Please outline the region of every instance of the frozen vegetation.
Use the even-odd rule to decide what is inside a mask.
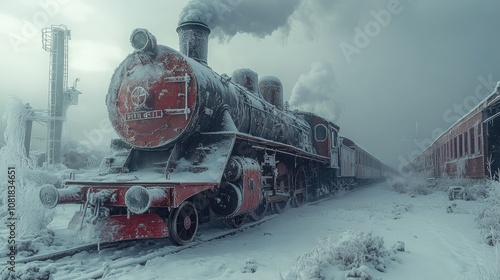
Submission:
[[[484,203],[479,210],[477,215],[476,220],[481,231],[483,237],[486,243],[490,245],[500,245],[500,182],[489,182],[488,189],[488,196],[484,199]]]
[[[3,224],[8,224],[9,218],[14,219],[16,223],[16,242],[18,258],[27,257],[37,254],[53,244],[54,240],[54,233],[48,226],[54,218],[54,210],[46,210],[39,201],[39,188],[47,183],[62,188],[62,183],[68,176],[70,172],[82,172],[86,170],[71,170],[64,166],[38,166],[35,157],[28,157],[25,152],[24,145],[24,140],[25,127],[29,114],[21,100],[11,97],[5,107],[6,111],[2,116],[2,121],[7,124],[4,136],[5,145],[0,146],[0,170],[5,170],[9,167],[15,167],[15,211],[11,212],[7,206],[9,202],[13,202],[13,198],[8,195],[8,186],[7,172],[0,172],[0,219]],[[73,162],[80,160],[80,166],[89,169],[98,167],[104,153],[100,150],[90,150],[76,143],[70,142],[64,145],[64,154],[75,155],[80,155],[83,160],[73,158]],[[41,269],[36,265],[30,265],[14,273],[10,273],[2,267],[1,275],[2,279],[51,279],[49,276],[56,271],[55,267]],[[1,234],[0,239],[0,257],[6,257],[10,250],[7,235]]]
[[[427,195],[438,192],[448,196],[449,200],[453,200],[457,199],[464,200],[479,200],[481,203],[479,209],[475,212],[477,224],[485,242],[493,246],[500,243],[500,183],[495,180],[476,180],[464,178],[453,178],[445,177],[434,180],[428,179],[430,174],[416,174],[409,176],[404,179],[401,177],[391,180],[391,188],[398,193],[405,193],[413,197],[419,195]],[[456,203],[451,203],[447,206],[447,212],[452,213],[457,205]]]
[[[484,243],[494,247],[495,257],[485,260],[487,264],[477,265],[477,279],[486,280],[496,280],[500,279],[500,184],[497,173],[486,180],[476,180],[464,178],[448,178],[450,177],[439,178],[435,180],[429,179],[429,174],[419,173],[415,173],[403,179],[402,177],[392,178],[390,185],[392,190],[402,194],[406,193],[412,197],[419,195],[428,195],[437,192],[448,196],[449,200],[476,200],[480,202],[479,207],[471,211],[475,216],[475,221]],[[446,206],[447,213],[453,213],[457,208],[457,202],[452,202]]]
[[[345,279],[359,279],[368,280],[375,279],[372,275],[372,270],[374,269],[384,273],[391,261],[403,262],[395,253],[405,251],[403,242],[398,242],[394,245],[392,250],[386,249],[382,236],[375,236],[370,233],[348,231],[335,238],[329,237],[322,239],[312,251],[300,257],[294,269],[287,275],[286,280],[319,280],[334,279],[333,273],[335,270],[330,267],[335,266],[345,272]]]

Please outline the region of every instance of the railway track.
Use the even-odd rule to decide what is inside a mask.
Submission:
[[[53,260],[53,261],[57,260],[74,255],[78,253],[86,251],[87,252],[93,252],[98,251],[104,249],[118,247],[127,242],[115,242],[113,243],[93,244],[89,244],[76,247],[46,254],[29,257],[24,258],[16,261],[16,263],[27,263],[44,261]]]
[[[71,280],[76,279],[80,280],[93,279],[98,279],[103,277],[110,271],[114,269],[119,269],[125,267],[137,265],[145,265],[147,261],[156,258],[181,252],[188,249],[193,248],[208,242],[224,238],[260,225],[277,217],[279,215],[275,214],[274,215],[268,216],[259,221],[246,224],[237,229],[229,229],[213,234],[204,234],[185,246],[179,247],[164,245],[159,249],[138,257],[123,256],[118,259],[113,260],[113,263],[104,266],[95,271],[76,277],[75,276],[61,277],[62,280]]]

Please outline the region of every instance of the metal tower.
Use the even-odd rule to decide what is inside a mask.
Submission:
[[[67,89],[68,69],[68,43],[71,33],[64,24],[42,29],[42,45],[44,50],[50,52],[49,81],[49,94],[48,103],[49,115],[47,137],[47,164],[56,164],[61,163],[61,146],[62,130],[65,112],[64,104],[65,102],[64,94]]]

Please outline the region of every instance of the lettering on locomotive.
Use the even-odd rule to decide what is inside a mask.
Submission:
[[[126,114],[126,121],[131,121],[142,120],[153,119],[162,118],[163,116],[163,111],[161,110],[155,110],[151,111],[145,111],[129,113]]]

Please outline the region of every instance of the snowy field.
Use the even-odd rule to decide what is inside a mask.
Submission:
[[[317,203],[310,204],[301,208],[290,208],[284,213],[267,222],[223,239],[211,241],[177,253],[154,258],[141,265],[136,264],[117,269],[112,266],[122,263],[134,263],[134,259],[153,254],[157,251],[167,251],[172,249],[171,245],[163,246],[162,241],[156,241],[150,249],[144,249],[145,243],[136,244],[130,248],[117,250],[107,249],[97,253],[81,253],[61,260],[17,265],[19,270],[39,268],[38,276],[51,274],[52,279],[88,279],[95,270],[105,270],[104,279],[288,279],[437,279],[497,279],[484,276],[499,268],[498,258],[495,254],[494,248],[485,244],[474,220],[478,211],[484,202],[459,200],[449,201],[445,192],[437,191],[429,195],[411,196],[394,192],[386,182],[369,186]],[[51,245],[37,244],[37,255],[81,244],[65,226],[75,209],[67,206],[57,208],[54,219],[48,226],[54,233],[54,240]],[[353,262],[361,265],[361,269],[349,267]],[[1,236],[6,236],[6,230],[2,227]],[[1,279],[8,279],[5,270]],[[127,256],[120,257],[121,252],[126,252]],[[0,261],[5,264],[5,256]]]

